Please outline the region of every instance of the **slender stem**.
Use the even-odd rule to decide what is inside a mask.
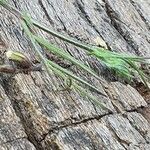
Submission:
[[[101,90],[95,87],[89,83],[83,80],[75,75],[71,72],[65,69],[53,62],[49,60],[47,60],[48,63],[55,68],[62,72],[71,77],[77,81],[89,87],[94,90],[98,93],[106,97],[107,96],[103,93],[99,91]]]
[[[95,77],[102,82],[105,83],[105,81],[98,76],[93,70],[81,62],[82,61],[77,60],[69,54],[65,52],[61,49],[57,47],[52,44],[51,44],[46,40],[40,37],[33,35],[34,39],[41,45],[45,46],[47,49],[51,51],[57,55],[61,56],[59,57],[63,57],[63,58],[68,60],[74,64],[80,67]]]
[[[51,34],[52,35],[61,39],[74,45],[84,49],[88,51],[91,51],[91,45],[84,44],[76,40],[69,37],[67,37],[57,32],[50,29],[36,21],[32,19],[33,20],[31,20],[34,25]]]
[[[36,42],[33,36],[25,22],[26,21],[23,21],[21,22],[24,29],[26,33],[30,39],[36,51],[44,63],[47,69],[48,67],[49,69],[48,64],[49,64],[55,68],[56,68],[67,75],[71,76],[72,78],[86,85],[87,86],[88,86],[96,91],[100,94],[104,96],[106,96],[104,93],[100,92],[100,90],[90,84],[83,80],[71,73],[67,70],[63,68],[51,61],[46,59],[45,58],[42,54],[38,49],[35,43],[36,43]]]
[[[15,8],[7,4],[5,0],[0,0],[0,5],[1,5],[15,15],[19,18],[23,20],[27,23],[30,23],[47,32],[54,36],[59,38],[63,40],[81,48],[82,48],[87,51],[92,55],[93,55],[101,60],[102,59],[111,58],[118,59],[116,58],[125,59],[131,61],[139,61],[143,62],[144,59],[150,59],[150,57],[145,57],[131,56],[121,56],[124,54],[120,54],[113,52],[107,51],[105,49],[92,46],[93,45],[84,44],[80,42],[69,37],[67,37],[59,33],[48,28],[29,17],[29,21],[28,18]],[[32,42],[34,47],[36,47],[35,40],[31,34],[28,34]],[[40,56],[44,62],[44,60],[42,54],[37,51]],[[104,53],[103,49],[104,50],[106,51],[106,54],[102,53],[103,51]],[[138,72],[142,78],[143,78],[141,73],[139,72]],[[133,68],[136,70],[134,67]],[[34,39],[34,41],[32,40]]]
[[[69,37],[67,37],[57,32],[50,29],[39,23],[33,19],[31,19],[31,20],[34,25],[47,32],[54,36],[59,38],[74,45],[82,48],[86,50],[91,51],[90,45],[88,46],[79,42],[80,41],[77,41]],[[22,16],[23,14],[18,10],[12,6],[11,6],[2,0],[0,0],[0,5],[1,5],[12,13],[16,16],[20,18],[22,18]]]
[[[74,89],[78,91],[81,95],[81,96],[86,97],[97,106],[102,109],[107,110],[110,112],[111,112],[113,111],[98,100],[100,99],[97,99],[97,98],[93,96],[89,93],[83,88],[76,83],[74,82],[70,83],[73,85]],[[59,70],[54,67],[50,66],[51,69],[58,75],[64,79],[67,77],[63,74],[65,73],[63,73]],[[71,79],[71,80],[75,81],[72,79]]]
[[[42,54],[38,49],[35,43],[36,42],[34,38],[33,38],[31,33],[28,27],[24,21],[21,22],[21,23],[24,30],[30,39],[36,51],[42,60],[43,62],[45,60],[44,56]]]
[[[79,41],[76,40],[70,37],[65,36],[41,24],[37,21],[33,19],[31,19],[31,21],[34,25],[43,30],[49,33],[54,36],[59,38],[76,46],[88,51],[89,52],[93,52],[94,48],[93,49],[93,45],[84,44]],[[0,5],[1,5],[15,15],[20,18],[24,19],[23,16],[23,15],[20,11],[15,8],[16,7],[11,6],[4,1],[5,0],[0,0]],[[124,58],[129,59],[127,58],[136,59],[134,60],[139,59],[150,59],[150,57],[137,57],[137,59],[135,55],[135,57],[133,56],[134,57],[130,56],[132,57],[125,56]],[[117,58],[121,58],[124,56],[117,56],[115,54],[119,54],[118,53],[114,53],[113,51],[114,55],[116,56],[113,57]],[[114,56],[109,56],[112,57]]]
[[[33,38],[31,33],[28,27],[25,22],[26,21],[22,21],[21,23],[24,30],[28,36],[31,41],[32,45],[33,45],[34,49],[37,53],[41,59],[43,63],[44,64],[46,69],[47,69],[47,72],[50,76],[52,72],[52,71],[49,66],[51,65],[47,63],[47,61],[38,48],[36,44],[36,42],[34,38]],[[53,80],[53,77],[52,80],[53,84],[52,85],[54,90],[56,90],[57,86],[58,87],[57,83]]]
[[[48,28],[48,27],[45,26],[35,20],[31,19],[32,23],[39,28],[56,37],[62,39],[62,40],[74,45],[83,49],[87,50],[88,52],[92,52],[96,49],[95,48],[98,48],[99,50],[103,49],[104,50],[106,51],[105,49],[101,47],[102,48],[98,47],[93,48],[95,47],[93,45],[85,44],[81,43],[81,42],[74,39],[70,37],[68,37],[65,35],[63,35],[60,33]],[[112,56],[108,56],[108,58],[113,58],[111,57],[117,58],[121,58],[123,57],[127,59],[135,59],[133,60],[140,59],[150,59],[150,57],[145,57],[129,56],[121,56],[121,55],[120,53],[120,57],[118,53],[112,52],[109,53],[112,53]],[[109,51],[107,50],[108,53]],[[98,51],[100,52],[102,51],[100,51]],[[116,56],[117,54],[118,56]]]

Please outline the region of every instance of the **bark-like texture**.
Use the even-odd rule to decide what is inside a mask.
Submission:
[[[93,84],[98,86],[103,92],[107,94],[107,98],[97,94],[97,96],[101,102],[105,104],[111,109],[113,113],[111,113],[107,110],[101,109],[81,96],[75,91],[68,92],[66,91],[59,91],[57,92],[53,89],[58,87],[63,82],[53,74],[49,75],[45,71],[41,72],[32,72],[28,75],[19,73],[9,80],[3,75],[0,76],[0,149],[5,150],[77,150],[98,150],[102,149],[119,150],[131,149],[140,150],[150,150],[150,117],[149,96],[143,94],[143,98],[131,85],[125,85],[119,82],[106,82],[105,85],[84,73],[85,78],[89,79]],[[142,56],[150,56],[150,4],[149,0],[31,0],[8,0],[13,6],[22,11],[26,11],[34,18],[46,25],[65,34],[76,38],[84,42],[94,43],[93,39],[99,36],[106,42],[108,47],[119,52],[133,53]],[[32,58],[35,54],[30,42],[22,30],[18,19],[0,6],[0,43],[1,61],[4,57],[4,52],[8,50],[17,50],[28,53]],[[83,61],[91,66],[100,73],[102,68],[100,64],[93,59],[85,55],[83,51],[61,41],[37,29],[37,32],[52,42],[63,48],[77,58]],[[78,75],[83,75],[82,71],[72,67]]]

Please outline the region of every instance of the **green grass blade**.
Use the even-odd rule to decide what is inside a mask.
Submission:
[[[130,60],[126,61],[130,66],[131,67],[136,71],[137,71],[142,80],[144,84],[148,87],[148,85],[146,81],[144,72],[140,69],[139,69],[135,63]]]
[[[103,82],[106,82],[104,81],[90,68],[85,65],[80,61],[76,59],[67,53],[63,50],[57,47],[52,44],[51,44],[46,40],[40,37],[33,35],[33,36],[38,43],[44,46],[50,51],[57,55],[62,57],[63,58],[68,60],[74,64],[80,67],[84,70],[86,71],[95,77],[99,80]]]
[[[112,110],[107,107],[103,104],[95,97],[92,95],[91,95],[83,88],[76,83],[74,82],[72,82],[72,84],[76,91],[77,91],[82,95],[80,96],[89,98],[89,100],[95,104],[97,106],[102,109],[107,110],[110,112],[112,112]],[[66,75],[59,70],[54,67],[50,65],[50,67],[49,65],[50,69],[54,71],[54,73],[55,73],[59,76],[64,79],[66,78]]]
[[[38,48],[36,44],[37,44],[35,40],[32,35],[32,34],[29,29],[25,21],[23,21],[25,20],[21,21],[21,24],[25,32],[29,38],[34,48],[34,49],[38,55],[41,59],[41,60],[43,63],[46,69],[48,74],[51,75],[52,71],[49,67],[49,63],[48,65],[47,62],[45,58],[42,54]],[[52,85],[54,90],[55,89],[57,89],[55,88],[59,85],[56,85],[55,81],[52,79],[53,85]],[[56,86],[56,87],[54,86],[55,84]]]
[[[55,63],[45,58],[44,57],[38,49],[36,45],[35,40],[32,34],[24,21],[22,21],[22,25],[26,33],[29,37],[32,43],[35,48],[36,51],[41,58],[44,62],[44,65],[45,63],[47,68],[47,62],[52,66],[56,68],[65,74],[72,77],[74,79],[84,84],[92,89],[96,91],[100,94],[104,96],[106,96],[105,94],[100,92],[101,91],[87,82],[78,77],[69,71],[61,67]]]
[[[101,90],[93,86],[87,82],[73,74],[73,73],[65,69],[53,62],[47,59],[47,62],[52,66],[55,68],[56,68],[65,74],[71,77],[75,80],[78,81],[78,82],[83,84],[87,86],[100,94],[104,96],[107,96],[103,93],[99,91]]]
[[[70,43],[83,49],[87,51],[92,55],[100,60],[104,61],[105,63],[106,59],[108,59],[107,64],[108,66],[112,66],[109,63],[109,59],[112,58],[117,59],[119,62],[119,59],[124,59],[124,61],[129,61],[127,60],[134,62],[139,62],[143,63],[148,64],[147,62],[145,63],[145,59],[150,59],[150,57],[146,57],[130,56],[124,54],[120,54],[115,52],[111,52],[106,50],[103,48],[95,47],[91,45],[85,44],[82,43],[69,37],[64,36],[59,33],[49,29],[41,24],[34,20],[29,17],[24,16],[22,13],[15,8],[9,5],[8,5],[6,0],[0,0],[0,5],[1,5],[12,13],[16,15],[19,18],[25,21],[26,23],[33,24],[38,27],[54,36],[59,38]],[[117,70],[118,68],[120,72],[122,67],[122,74],[126,75],[127,77],[127,69],[124,69],[128,66],[127,65],[123,63],[121,66],[121,67],[116,66],[112,67],[116,69]],[[140,70],[135,67],[137,67],[135,63],[134,66],[129,63],[128,62],[129,66],[133,69],[138,72],[141,78],[144,79],[145,74]],[[92,75],[94,75],[95,76],[96,74],[90,70]],[[83,68],[86,69],[87,71],[87,68]],[[110,63],[112,61],[111,59]],[[31,34],[30,36],[32,37]],[[84,67],[86,66],[81,66]],[[83,63],[82,65],[84,65]],[[123,66],[124,65],[126,66]],[[144,83],[144,80],[143,81]]]
[[[107,50],[102,49],[104,48],[100,48],[98,49],[94,49],[92,50],[94,51],[89,54],[93,55],[105,64],[109,69],[114,70],[117,74],[118,75],[126,78],[129,79],[133,78],[132,74],[131,73],[136,71],[138,73],[145,84],[145,86],[146,84],[147,86],[146,81],[144,77],[144,73],[139,69],[135,63],[135,62],[142,63],[146,59],[142,57],[131,56],[123,55],[113,52],[111,52],[107,53]],[[149,59],[148,56],[147,59]]]
[[[124,57],[124,54],[120,54],[115,52],[111,52],[107,50],[106,50],[103,48],[95,47],[91,45],[81,43],[81,42],[69,37],[63,35],[57,32],[52,30],[38,22],[32,19],[32,23],[36,26],[40,28],[48,33],[49,33],[54,36],[59,38],[62,39],[62,40],[72,44],[76,46],[84,49],[90,52],[92,52],[96,49],[101,51],[102,49],[106,51],[107,55],[108,54],[110,53],[112,57],[116,57],[116,56],[117,55],[118,55],[117,57],[120,58],[122,58],[123,57],[129,59],[127,58],[138,59],[143,59],[141,60],[146,59],[150,59],[150,57],[143,57],[131,56],[125,55]]]
[[[109,51],[103,48],[97,47],[93,47],[91,52],[89,54],[93,55],[99,58],[105,58],[105,59],[109,58],[124,59],[128,59],[132,60],[130,59],[137,61],[144,61],[146,59],[150,59],[150,57],[146,57],[134,56],[130,56],[126,54],[122,53],[118,53]]]
[[[84,44],[70,37],[65,36],[61,34],[60,33],[50,29],[47,27],[36,21],[32,19],[32,23],[39,28],[47,32],[48,33],[49,33],[54,36],[58,38],[62,39],[62,40],[72,44],[76,46],[87,50],[90,51],[90,47],[92,46],[85,44]]]

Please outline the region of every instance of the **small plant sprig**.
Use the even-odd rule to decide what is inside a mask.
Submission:
[[[41,53],[37,47],[36,42],[26,23],[24,22],[26,21],[22,21],[22,25],[26,33],[29,37],[31,41],[32,45],[33,43],[34,48],[39,55],[42,60],[44,63],[45,67],[46,67],[48,72],[54,71],[54,73],[58,75],[64,79],[65,81],[67,77],[68,78],[69,78],[74,81],[75,80],[76,80],[86,85],[95,90],[100,94],[104,96],[106,96],[105,94],[100,92],[98,89],[93,86],[92,86],[83,80],[78,77],[77,77],[65,69],[56,64],[49,60],[45,58],[44,57]],[[99,101],[98,99],[97,101],[97,98],[90,94],[88,92],[75,82],[71,82],[71,85],[69,86],[73,86],[76,91],[78,91],[82,96],[86,97],[92,102],[100,108],[102,109],[109,110],[107,111],[111,112],[113,111]]]
[[[25,14],[23,14],[15,8],[7,4],[5,0],[0,0],[0,5],[1,5],[14,14],[18,17],[21,21],[22,26],[25,32],[28,36],[35,50],[41,59],[47,70],[49,73],[52,70],[61,77],[65,80],[65,78],[69,78],[74,82],[71,82],[75,89],[78,91],[82,92],[82,95],[87,96],[94,102],[95,102],[95,98],[87,93],[81,86],[80,83],[84,84],[88,87],[93,89],[100,94],[106,97],[105,93],[101,92],[98,88],[93,86],[86,81],[77,76],[70,71],[60,66],[44,57],[44,56],[38,48],[37,45],[40,44],[40,45],[45,47],[51,52],[58,56],[68,60],[75,65],[81,68],[89,73],[93,76],[95,77],[103,83],[105,83],[105,81],[100,78],[93,70],[80,61],[71,56],[70,54],[59,48],[54,45],[53,45],[43,38],[36,35],[34,31],[34,26],[35,26],[56,37],[71,44],[80,48],[81,48],[86,51],[87,55],[90,55],[96,58],[101,62],[105,64],[109,69],[114,70],[117,74],[118,75],[124,77],[128,79],[132,79],[134,74],[132,73],[137,72],[145,84],[146,86],[147,84],[147,80],[148,78],[143,72],[137,65],[136,63],[143,63],[148,64],[145,59],[150,59],[150,57],[129,56],[125,54],[121,54],[114,52],[109,51],[101,47],[97,47],[92,45],[84,44],[78,41],[54,31],[34,20],[29,16]]]
[[[149,79],[144,73],[138,66],[137,63],[139,64],[140,63],[149,65],[149,64],[146,60],[150,59],[150,57],[130,56],[126,54],[122,54],[114,52],[109,51],[106,49],[102,47],[93,46],[93,45],[84,44],[80,42],[69,37],[63,35],[57,32],[50,29],[39,23],[31,18],[29,19],[31,20],[28,19],[29,22],[50,34],[61,39],[62,40],[81,48],[87,52],[87,54],[92,56],[96,58],[105,65],[108,69],[113,70],[116,74],[116,75],[127,79],[130,80],[133,78],[134,78],[134,73],[135,75],[136,71],[141,78],[144,84],[148,87],[147,82],[148,81],[149,83]],[[63,55],[64,51],[60,49],[55,47],[47,41],[44,39],[37,36],[34,36],[37,42],[43,45],[49,50],[54,52],[54,50],[56,54],[64,58],[69,60],[76,65],[80,66],[80,67],[88,72],[94,76],[98,79],[100,79],[99,78],[96,73],[89,68],[86,67],[82,62],[78,61],[72,57],[68,58],[66,54]],[[101,82],[104,82],[102,79]]]
[[[149,59],[150,59],[150,57],[149,57],[129,56],[125,54],[121,54],[114,52],[109,51],[101,47],[98,47],[90,45],[84,44],[80,42],[69,37],[63,35],[46,27],[25,14],[23,14],[15,8],[11,6],[6,3],[6,0],[0,0],[0,5],[2,5],[3,6],[14,14],[21,19],[25,21],[25,22],[32,30],[33,26],[35,26],[45,31],[50,34],[63,40],[76,46],[81,48],[86,51],[88,55],[91,55],[95,57],[101,61],[103,63],[110,69],[114,70],[117,74],[126,78],[130,79],[134,76],[130,73],[132,73],[136,71],[141,77],[144,83],[146,84],[146,77],[142,71],[139,67],[137,67],[136,63],[148,63],[144,60]],[[40,44],[44,46],[50,51],[57,55],[62,57],[63,58],[68,60],[74,64],[80,67],[89,73],[94,76],[102,82],[104,82],[92,69],[88,67],[80,61],[76,59],[61,49],[53,45],[43,38],[39,37],[38,36],[33,34],[31,30],[32,37]]]

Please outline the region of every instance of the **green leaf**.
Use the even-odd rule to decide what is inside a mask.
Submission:
[[[127,60],[129,61],[125,61],[130,65],[131,68],[132,66],[132,70],[133,69],[138,72],[138,73],[142,80],[144,84],[148,87],[146,79],[149,79],[147,78],[149,77],[146,78],[146,77],[143,71],[140,69],[139,68],[135,63],[130,60]]]
[[[103,63],[110,69],[115,71],[118,76],[124,77],[128,79],[128,80],[132,80],[130,79],[134,77],[133,76],[132,73],[137,72],[145,84],[146,86],[146,81],[144,77],[144,73],[138,68],[135,62],[140,63],[138,62],[142,62],[146,59],[145,58],[136,56],[129,56],[125,54],[120,54],[113,52],[111,52],[102,48],[93,48],[93,51],[89,53],[97,58]]]
[[[80,61],[76,59],[69,54],[63,50],[57,47],[50,43],[46,40],[37,36],[33,35],[33,36],[37,42],[44,46],[50,51],[57,55],[62,57],[63,58],[68,60],[74,64],[80,67],[95,77],[101,81],[104,82],[99,76],[97,76],[95,72],[90,68],[85,65]]]
[[[103,93],[99,91],[101,90],[93,86],[79,77],[78,77],[71,72],[66,69],[65,69],[53,62],[47,59],[47,62],[52,66],[65,74],[71,77],[75,80],[78,81],[78,82],[83,84],[94,90],[100,94],[104,96],[107,96]]]

